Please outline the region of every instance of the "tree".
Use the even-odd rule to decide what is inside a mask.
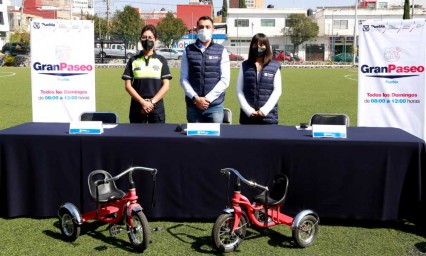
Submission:
[[[91,16],[93,15],[88,15],[87,18],[89,20],[93,20],[94,24],[95,38],[100,39],[102,39],[106,37],[107,27],[107,23],[106,18],[102,18],[97,16],[98,15]]]
[[[283,27],[282,31],[284,35],[290,35],[290,39],[294,46],[294,51],[296,51],[300,45],[304,42],[309,40],[309,39],[317,37],[319,30],[319,26],[308,17],[303,14],[291,14],[286,22],[288,26],[288,32]]]
[[[112,20],[112,25],[110,29],[112,35],[116,36],[123,40],[127,41],[131,46],[136,46],[140,39],[140,33],[144,24],[144,23],[141,19],[139,14],[137,10],[128,5],[124,7],[123,11],[116,11]]]
[[[404,4],[404,8],[403,19],[410,19],[410,3],[409,3],[410,1],[409,0],[405,0]]]
[[[11,41],[15,42],[19,42],[27,46],[31,45],[30,44],[30,33],[28,31],[22,30],[20,31],[16,31],[11,34]]]
[[[228,7],[227,1],[229,0],[223,0],[222,11],[222,22],[224,23],[226,22]]]
[[[168,12],[165,18],[160,21],[157,25],[157,31],[159,40],[169,48],[180,40],[181,37],[185,34],[188,29],[182,20],[178,18],[175,18],[173,14],[170,12]]]
[[[247,8],[245,1],[246,0],[239,0],[239,8]]]

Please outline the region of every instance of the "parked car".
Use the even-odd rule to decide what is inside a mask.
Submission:
[[[182,52],[173,49],[167,48],[160,48],[155,50],[155,53],[164,57],[164,58],[169,59],[180,60],[182,57]]]
[[[304,60],[299,56],[297,55],[299,54],[294,54],[292,57],[292,61],[298,62],[302,62]]]
[[[353,54],[351,53],[340,53],[334,56],[334,61],[337,62],[353,62]],[[358,56],[356,56],[355,61],[358,62]]]
[[[230,61],[240,61],[245,60],[243,59],[245,58],[240,55],[235,54],[231,52],[228,50],[229,57]]]
[[[181,48],[173,48],[173,50],[175,50],[183,54],[185,51],[184,47],[183,49]]]
[[[1,50],[3,54],[8,55],[8,54],[15,55],[25,55],[29,53],[31,48],[19,42],[10,42],[3,45],[2,50]]]
[[[130,49],[126,49],[124,44],[112,44],[108,47],[103,47],[105,48],[98,47],[94,48],[95,52],[95,56],[104,58],[107,57],[113,57],[130,58],[135,55],[136,55],[137,51]]]
[[[275,49],[273,52],[273,59],[277,60],[278,61],[291,61],[292,59],[290,55],[288,54],[283,50],[279,49]]]

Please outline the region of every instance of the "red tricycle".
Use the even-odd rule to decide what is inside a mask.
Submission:
[[[229,185],[230,175],[233,172],[237,177],[232,200],[232,208],[229,208],[229,196],[227,196],[228,200],[228,207],[217,219],[213,227],[212,234],[214,245],[220,252],[230,252],[236,249],[245,237],[247,225],[253,224],[258,227],[265,228],[274,226],[280,224],[285,224],[291,228],[293,237],[298,246],[305,247],[312,245],[317,237],[319,229],[319,217],[313,210],[304,210],[299,213],[293,218],[280,212],[280,210],[284,203],[288,188],[288,178],[283,174],[276,175],[270,190],[267,186],[263,186],[251,181],[246,180],[238,171],[232,168],[221,169],[220,173],[227,176]],[[241,192],[241,187],[240,180],[251,187],[261,189],[263,192],[256,196],[252,204]],[[245,212],[241,206],[245,206],[246,210]]]
[[[70,241],[75,241],[80,233],[81,225],[85,222],[92,220],[98,220],[102,222],[110,224],[109,229],[110,236],[115,236],[122,232],[126,232],[133,247],[138,251],[142,251],[146,249],[150,241],[150,231],[148,222],[142,207],[137,201],[138,197],[136,192],[135,185],[133,178],[133,172],[138,171],[143,171],[150,172],[153,176],[154,185],[153,190],[155,190],[155,179],[157,173],[157,169],[142,167],[132,167],[113,177],[107,171],[101,170],[97,170],[90,173],[88,177],[88,183],[90,195],[96,204],[96,209],[92,211],[81,214],[78,209],[74,204],[68,202],[61,205],[58,210],[61,232],[65,240]],[[127,194],[116,187],[115,181],[126,175],[128,173],[129,181],[129,188]],[[153,191],[154,196],[156,191]]]

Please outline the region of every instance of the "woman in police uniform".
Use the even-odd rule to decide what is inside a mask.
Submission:
[[[158,39],[156,30],[153,25],[147,25],[142,29],[140,38],[143,49],[136,55],[129,59],[122,77],[125,82],[125,88],[131,97],[129,118],[131,123],[165,123],[165,112],[163,98],[169,89],[169,85],[172,78],[167,62],[164,57],[157,55],[154,51],[155,41]]]

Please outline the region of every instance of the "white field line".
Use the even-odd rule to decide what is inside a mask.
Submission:
[[[16,73],[12,72],[0,72],[0,78],[3,77],[7,77],[16,75]]]
[[[346,79],[354,81],[358,81],[358,71],[352,71],[353,74],[349,74],[344,76],[345,78]]]

